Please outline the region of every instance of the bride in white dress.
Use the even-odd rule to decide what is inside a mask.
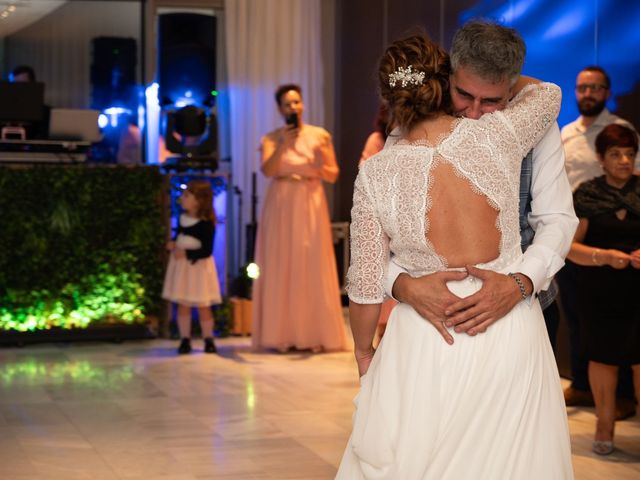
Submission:
[[[514,88],[519,92],[504,110],[485,115],[479,120],[459,119],[449,115],[449,59],[442,49],[425,37],[415,36],[391,44],[380,62],[380,91],[403,135],[363,165],[355,182],[351,229],[352,255],[348,278],[351,323],[361,380],[351,436],[337,474],[337,479],[440,480],[567,480],[573,478],[567,418],[558,373],[539,304],[522,286],[523,301],[481,336],[451,333],[455,341],[447,345],[438,331],[406,304],[399,304],[392,313],[384,336],[375,354],[372,345],[379,308],[384,299],[383,280],[391,251],[396,262],[415,276],[441,271],[464,271],[469,264],[503,273],[517,272],[522,258],[518,220],[520,161],[539,140],[558,114],[561,95],[558,86],[521,78]],[[482,280],[469,276],[463,280],[448,282],[448,289],[461,298],[479,291]]]

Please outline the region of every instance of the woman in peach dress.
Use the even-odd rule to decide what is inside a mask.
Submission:
[[[284,85],[276,90],[276,103],[287,124],[263,136],[261,144],[262,172],[272,179],[267,191],[256,243],[256,262],[260,269],[260,276],[254,284],[253,297],[254,314],[252,339],[254,348],[272,348],[284,352],[290,349],[343,350],[346,346],[346,334],[341,306],[337,270],[331,232],[328,208],[322,181],[335,182],[339,172],[330,134],[320,127],[304,124],[302,120],[303,104],[300,87],[296,85]]]

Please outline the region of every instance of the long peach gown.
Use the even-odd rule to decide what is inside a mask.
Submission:
[[[253,289],[253,325],[252,340],[254,348],[272,348],[283,350],[288,348],[307,349],[342,350],[348,345],[341,306],[338,278],[327,202],[321,180],[335,182],[339,171],[329,133],[321,128],[305,124],[294,141],[285,151],[278,171],[268,187],[256,241],[256,261],[260,268],[260,277],[255,281]],[[278,129],[262,138],[262,149],[269,142],[277,143],[278,134]]]

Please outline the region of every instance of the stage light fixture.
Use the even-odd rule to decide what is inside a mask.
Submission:
[[[173,167],[177,169],[190,168],[216,170],[218,165],[217,119],[214,113],[206,111],[193,105],[189,105],[176,110],[168,112],[166,125],[165,142],[168,150],[181,156],[168,158],[164,166]]]

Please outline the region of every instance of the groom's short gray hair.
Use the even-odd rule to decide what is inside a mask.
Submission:
[[[455,72],[460,66],[493,83],[499,83],[508,77],[513,85],[520,75],[524,62],[526,47],[522,38],[517,31],[494,22],[482,20],[472,20],[463,25],[454,35],[450,55],[452,71]]]

